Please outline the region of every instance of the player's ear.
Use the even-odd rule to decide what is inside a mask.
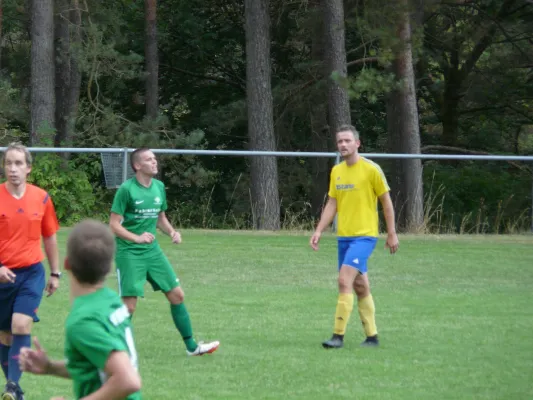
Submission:
[[[71,269],[70,265],[68,261],[68,258],[65,258],[64,263],[64,269],[68,271],[72,270]]]

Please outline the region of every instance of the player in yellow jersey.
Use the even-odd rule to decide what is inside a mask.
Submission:
[[[367,339],[361,344],[365,346],[375,346],[379,344],[375,319],[375,306],[370,290],[367,269],[367,262],[377,243],[378,231],[378,198],[382,205],[387,227],[387,238],[385,246],[393,254],[398,250],[399,242],[396,233],[394,211],[389,192],[390,190],[382,170],[377,164],[361,156],[358,152],[360,145],[359,133],[352,125],[342,125],[336,134],[337,147],[344,161],[333,167],[330,178],[329,197],[317,227],[310,240],[311,247],[317,251],[322,231],[329,226],[337,213],[338,253],[338,264],[339,272],[338,281],[339,293],[335,317],[333,337],[322,343],[324,348],[343,348],[343,340],[349,318],[353,309],[354,297],[353,291],[357,294],[358,309]]]

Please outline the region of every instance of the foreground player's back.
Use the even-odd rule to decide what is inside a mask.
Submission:
[[[107,379],[105,368],[106,362],[113,351],[123,351],[128,353],[133,366],[137,370],[137,355],[130,325],[130,315],[117,294],[108,288],[101,288],[94,292],[76,298],[66,322],[66,336],[65,355],[67,359],[67,368],[74,382],[74,391],[76,398],[84,397],[98,390]],[[142,395],[138,392],[128,396],[126,400],[140,400]]]

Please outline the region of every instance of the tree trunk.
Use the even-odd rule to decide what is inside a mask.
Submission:
[[[395,52],[395,59],[393,63],[393,70],[398,80],[403,83],[401,88],[391,93],[387,105],[388,116],[387,120],[392,153],[410,154],[420,154],[420,138],[412,54],[410,18],[407,9],[407,0],[400,0],[401,10],[399,18],[398,33],[400,39],[400,46]],[[401,159],[395,161],[394,175],[391,182],[399,228],[411,232],[416,232],[421,230],[423,226],[423,201],[422,164],[420,159]]]
[[[3,31],[3,2],[4,1],[0,0],[0,72],[1,74],[2,66],[1,60],[3,44],[4,40]]]
[[[454,47],[450,55],[450,62],[445,74],[445,85],[441,113],[441,117],[443,128],[442,144],[448,146],[457,146],[457,141],[459,133],[459,103],[461,98],[460,93],[463,79],[460,70],[460,62],[459,55],[460,41],[457,35],[454,40]]]
[[[69,100],[68,95],[71,82],[70,47],[69,18],[69,9],[70,7],[69,0],[55,0],[56,12],[54,20],[55,20],[55,78],[56,86],[55,90],[56,102],[55,112],[56,132],[54,143],[55,147],[60,147],[67,137],[69,111]]]
[[[316,157],[311,160],[312,165],[311,170],[312,181],[311,202],[311,214],[313,218],[320,218],[327,195],[329,180],[330,159],[325,157]],[[328,151],[328,143],[330,140],[330,136],[327,122],[326,105],[317,100],[316,103],[310,103],[311,133],[312,136],[311,141],[313,152],[324,152]]]
[[[81,11],[79,7],[79,0],[56,0],[55,36],[56,46],[55,66],[56,78],[56,108],[55,112],[56,124],[56,133],[54,143],[56,147],[73,145],[73,137],[75,129],[75,121],[78,109],[81,81],[81,72],[79,67],[77,51],[79,51],[81,44]],[[70,153],[61,153],[66,160],[70,157]]]
[[[327,105],[325,100],[327,95],[326,88],[322,81],[316,86],[310,99],[309,110],[312,150],[315,152],[327,152],[331,146],[331,137],[328,126],[327,117]],[[320,218],[327,195],[329,180],[330,159],[323,157],[317,157],[310,160],[311,164],[312,190],[311,188],[311,216],[314,218]],[[316,67],[311,69],[309,79],[313,79],[317,76],[321,76],[324,70],[324,26],[319,1],[312,4],[314,12],[314,21],[311,41],[311,52],[312,60]]]
[[[158,61],[157,24],[156,12],[157,4],[157,0],[145,0],[145,62],[146,76],[145,80],[146,104],[146,114],[149,118],[154,119],[157,117],[159,104],[158,99],[158,69],[159,65]]]
[[[55,98],[54,43],[54,7],[53,0],[31,0],[31,113],[30,144],[33,146],[41,144],[52,144],[55,125]]]
[[[459,106],[458,101],[454,98],[449,97],[445,97],[445,101],[443,107],[441,118],[442,118],[443,129],[442,138],[442,144],[446,146],[450,146],[454,147],[458,145],[459,116]]]
[[[345,82],[347,75],[345,40],[345,30],[343,0],[322,0],[325,42],[324,41],[325,57],[325,75],[328,80],[328,118],[331,132],[333,136],[341,125],[351,123],[349,98],[347,90],[342,86]]]
[[[248,132],[251,150],[261,150],[274,151],[276,147],[273,124],[273,102],[271,86],[270,47],[270,33],[269,0],[245,0],[246,64],[246,79],[248,118]],[[280,228],[280,207],[278,187],[278,172],[277,161],[276,157],[251,156],[251,201],[254,229],[276,230]]]
[[[69,16],[70,24],[70,41],[71,45],[70,60],[70,84],[68,96],[70,109],[69,112],[67,130],[67,136],[64,141],[69,144],[73,141],[73,137],[75,133],[75,123],[78,112],[82,76],[79,64],[79,55],[77,54],[80,50],[82,45],[82,37],[81,33],[82,25],[81,11],[79,3],[79,0],[71,0],[71,7]],[[77,51],[72,51],[74,49]]]

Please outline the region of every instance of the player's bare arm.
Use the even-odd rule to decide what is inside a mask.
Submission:
[[[110,218],[109,224],[111,229],[114,234],[122,239],[130,241],[136,243],[140,244],[145,243],[151,243],[155,239],[154,235],[148,232],[144,232],[142,235],[137,235],[125,229],[122,225],[123,216],[115,213],[111,213]]]
[[[127,353],[122,351],[113,351],[106,362],[105,371],[106,375],[109,377],[99,390],[85,397],[79,400],[118,400],[126,398],[128,396],[141,390],[141,379],[138,373],[134,368]]]
[[[173,243],[181,243],[181,236],[179,232],[174,229],[166,216],[165,212],[160,212],[158,216],[157,226],[160,230],[166,234],[171,237]]]
[[[60,274],[59,263],[59,254],[57,240],[57,236],[58,235],[54,234],[48,237],[43,237],[43,242],[44,248],[49,265],[51,273],[56,274]],[[46,286],[45,290],[49,296],[53,294],[59,287],[59,275],[54,276],[50,276]]]
[[[314,250],[318,250],[318,244],[323,230],[331,224],[336,214],[337,210],[337,201],[335,198],[329,197],[318,224],[315,231],[310,240],[310,245]]]
[[[396,231],[395,222],[395,215],[393,206],[392,201],[390,196],[390,192],[387,192],[382,195],[379,198],[382,206],[387,228],[387,238],[386,242],[385,247],[389,249],[391,254],[394,254],[398,250],[399,246],[399,242]]]
[[[30,348],[22,348],[19,357],[19,363],[21,370],[38,375],[51,375],[69,379],[70,375],[66,367],[66,361],[54,361],[50,360],[44,348],[40,344],[36,336],[34,339],[34,349]]]

